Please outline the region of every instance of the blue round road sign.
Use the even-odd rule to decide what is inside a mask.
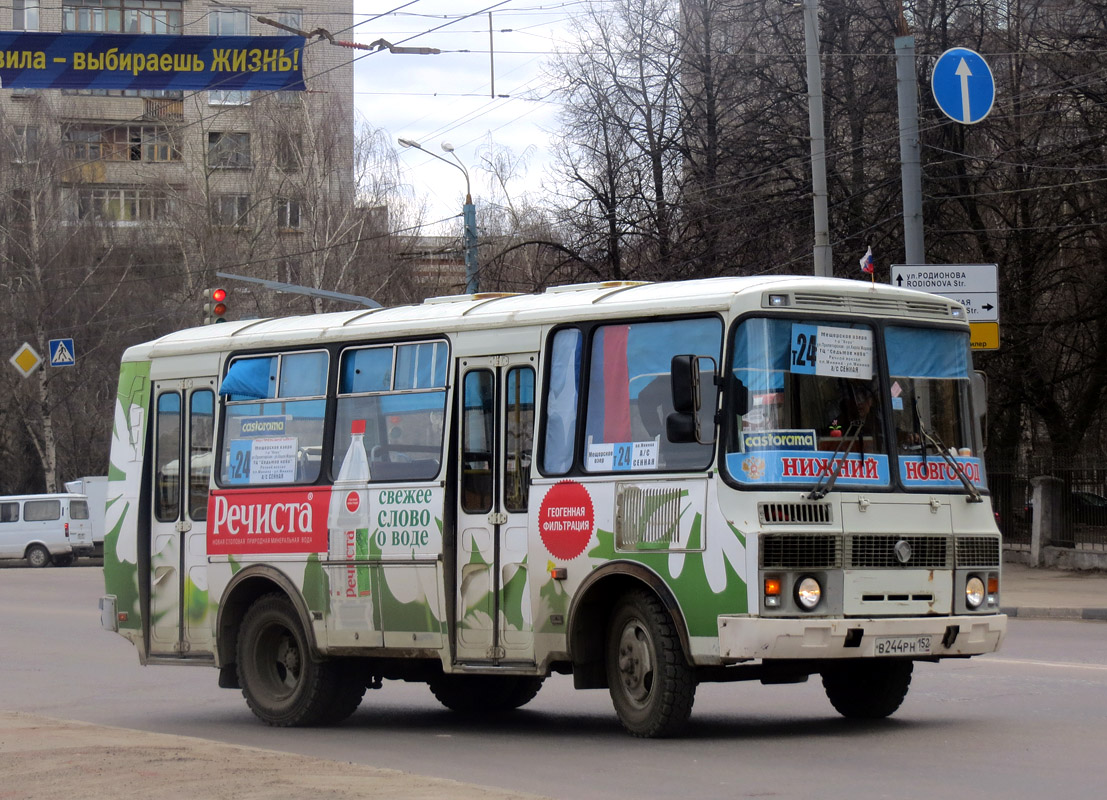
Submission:
[[[955,121],[965,124],[974,124],[983,120],[991,110],[995,99],[995,84],[992,72],[982,56],[970,49],[958,47],[945,51],[938,59],[932,72],[931,86],[934,99],[942,112]]]

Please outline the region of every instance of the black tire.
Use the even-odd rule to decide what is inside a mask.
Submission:
[[[51,564],[52,559],[48,550],[41,545],[36,544],[29,547],[25,554],[25,558],[30,567],[39,568],[43,568]]]
[[[507,700],[510,709],[516,709],[522,707],[534,699],[542,687],[544,681],[544,677],[518,677],[515,689],[511,693]]]
[[[248,610],[243,620],[237,643],[237,673],[243,695],[254,714],[269,725],[279,727],[293,727],[335,723],[352,713],[356,707],[353,697],[359,702],[364,691],[364,682],[356,692],[340,662],[312,660],[306,635],[296,612],[284,594],[274,593],[260,597]]]
[[[543,683],[543,678],[524,676],[470,675],[442,674],[429,682],[430,690],[442,705],[458,713],[469,715],[490,715],[514,710],[524,705],[536,696]]]
[[[852,719],[881,719],[889,716],[900,707],[909,689],[913,670],[913,661],[864,660],[845,663],[823,672],[822,679],[825,692],[832,705],[842,716]]]
[[[55,567],[69,567],[74,563],[75,559],[73,555],[64,555],[53,557],[52,561]]]
[[[342,660],[326,665],[335,671],[333,695],[328,706],[320,716],[319,723],[323,725],[331,725],[339,723],[351,716],[358,708],[367,689],[366,676],[358,667],[358,662]]]
[[[674,735],[686,724],[693,706],[696,686],[694,672],[685,659],[673,621],[655,594],[643,590],[632,593],[623,598],[612,616],[607,642],[606,667],[609,690],[616,712],[624,728],[632,735],[645,738],[658,738]]]

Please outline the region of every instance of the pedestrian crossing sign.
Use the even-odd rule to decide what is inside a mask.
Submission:
[[[64,339],[55,339],[49,340],[49,351],[50,355],[49,360],[50,365],[54,367],[71,366],[75,365],[75,352],[73,338],[66,338]]]

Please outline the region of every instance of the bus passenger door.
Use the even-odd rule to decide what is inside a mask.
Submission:
[[[516,355],[460,359],[461,403],[457,573],[455,651],[458,662],[534,663],[534,649],[527,552],[528,499],[533,448],[536,354]]]
[[[215,377],[155,383],[154,464],[153,495],[151,505],[149,651],[151,655],[184,656],[210,653],[212,649],[212,604],[208,595],[206,537],[207,499],[213,460]]]

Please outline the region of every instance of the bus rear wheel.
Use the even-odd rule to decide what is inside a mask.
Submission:
[[[693,670],[685,660],[674,623],[656,596],[646,591],[637,591],[626,596],[616,608],[609,628],[606,663],[609,691],[617,714],[624,728],[634,736],[652,738],[669,736],[678,732],[688,720],[693,705],[696,685]]]
[[[295,609],[282,594],[274,593],[259,598],[248,610],[243,620],[237,645],[237,672],[244,697],[255,715],[271,726],[292,727],[336,723],[354,712],[365,690],[364,680],[358,683],[353,675],[338,662],[315,661],[311,658],[307,638]]]
[[[530,676],[461,675],[445,674],[430,680],[429,686],[436,699],[446,707],[457,712],[470,715],[500,713],[520,708],[535,697],[543,684],[543,678]]]
[[[914,663],[910,661],[872,661],[851,662],[835,666],[821,673],[825,692],[832,705],[842,716],[853,719],[881,719],[889,716],[900,707],[910,686]]]

